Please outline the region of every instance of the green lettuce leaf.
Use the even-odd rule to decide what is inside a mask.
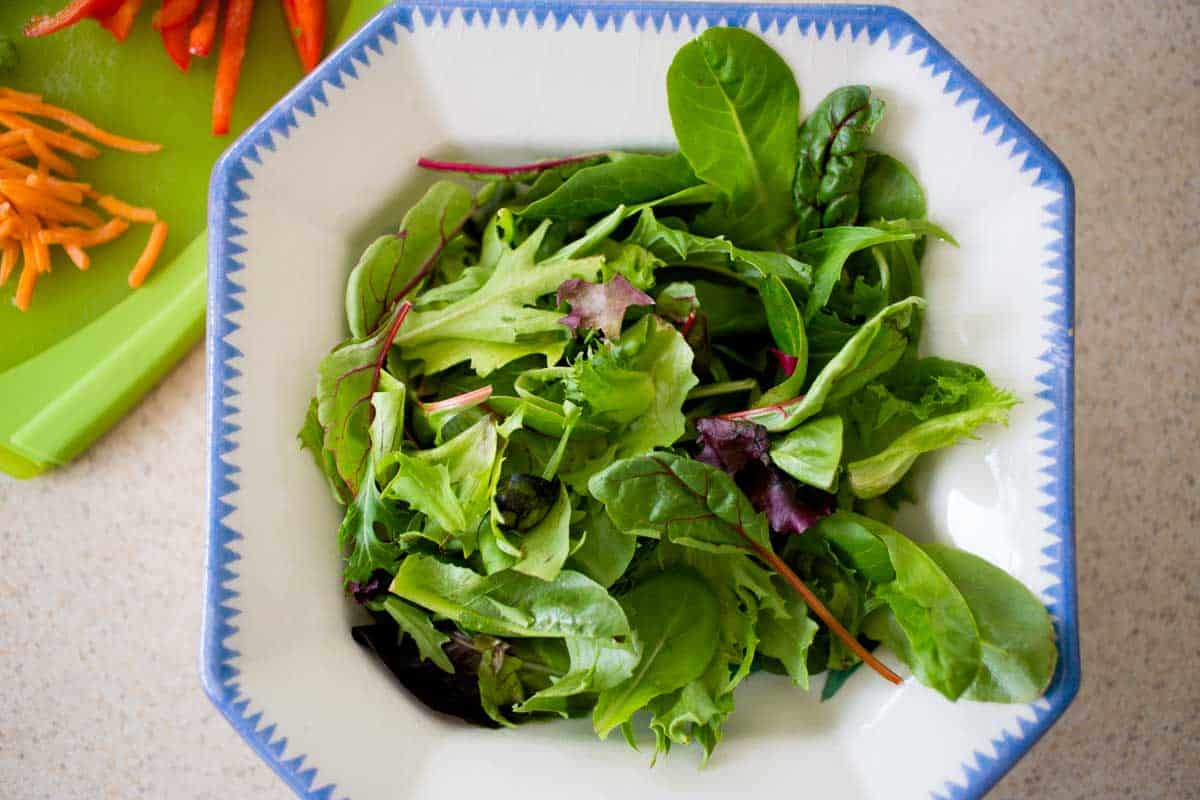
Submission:
[[[314,396],[310,401],[303,425],[297,436],[301,449],[308,450],[315,464],[325,478],[335,501],[344,505],[351,499],[348,495],[347,487],[338,474],[333,453],[324,447],[325,432],[318,418],[318,400]]]
[[[570,659],[570,670],[546,688],[531,696],[515,710],[522,713],[539,712],[550,712],[567,716],[567,699],[583,694],[596,694],[617,685],[631,676],[641,657],[640,642],[635,639],[622,644],[599,639],[569,638],[565,640]]]
[[[614,525],[601,504],[589,498],[581,525],[586,534],[581,546],[571,554],[568,564],[571,568],[583,573],[606,588],[612,586],[627,570],[633,558],[636,546],[636,537],[625,534]]]
[[[466,629],[499,636],[608,638],[629,635],[630,629],[624,611],[603,587],[581,574],[563,569],[554,581],[548,582],[510,570],[490,576],[483,576],[469,569],[445,563],[432,556],[412,555],[404,559],[390,587],[391,592],[417,605],[453,620]]]
[[[684,686],[701,675],[710,661],[718,639],[718,605],[716,597],[706,583],[693,573],[673,571],[661,573],[638,585],[622,598],[622,604],[641,649],[641,656],[632,674],[617,684],[600,692],[593,713],[594,729],[604,739],[612,729],[623,724],[654,698]]]
[[[791,431],[784,437],[772,443],[770,454],[771,460],[784,471],[799,481],[830,492],[834,491],[843,448],[843,422],[840,416],[831,415],[805,422]]]
[[[789,200],[796,161],[799,91],[792,70],[772,48],[749,31],[732,28],[711,28],[678,50],[667,72],[668,103],[675,133],[682,152],[699,178],[723,191],[725,198],[699,219],[700,233],[725,233],[735,242],[760,246],[768,244],[793,221]]]
[[[515,250],[502,253],[496,267],[477,291],[440,309],[429,311],[415,311],[394,342],[404,359],[421,360],[427,373],[437,372],[466,360],[478,374],[484,375],[515,359],[534,354],[545,355],[548,364],[557,361],[566,346],[568,330],[558,322],[561,316],[557,311],[533,307],[539,298],[555,292],[563,281],[572,278],[596,280],[604,261],[600,257],[578,260],[556,257],[536,264],[534,258],[549,227],[546,221]]]
[[[396,541],[398,535],[407,531],[412,515],[402,513],[383,499],[373,477],[373,463],[368,456],[368,473],[361,482],[357,494],[348,506],[338,533],[339,544],[346,556],[343,572],[344,581],[348,584],[352,582],[366,583],[375,570],[395,571],[402,551]]]
[[[809,685],[808,654],[819,627],[816,621],[809,617],[807,606],[799,596],[783,587],[779,587],[784,590],[781,594],[787,597],[787,616],[773,615],[763,615],[760,619],[757,631],[759,639],[758,650],[764,655],[777,659],[783,666],[794,685],[807,690]]]

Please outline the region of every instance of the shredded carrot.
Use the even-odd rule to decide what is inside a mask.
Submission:
[[[156,152],[160,146],[108,133],[70,111],[43,102],[41,97],[0,87],[0,285],[20,269],[14,302],[23,312],[30,307],[38,276],[52,269],[54,247],[61,247],[66,257],[80,270],[89,270],[92,258],[86,249],[106,244],[120,238],[134,222],[152,225],[148,242],[127,277],[134,289],[143,283],[162,253],[168,230],[154,209],[133,205],[107,193],[96,191],[89,183],[73,181],[75,166],[66,156],[89,159],[101,155],[98,146],[70,134],[72,130],[99,144],[138,153]],[[121,9],[136,9],[140,0],[115,0]],[[54,129],[31,118],[49,120],[67,129]]]
[[[92,144],[75,138],[67,134],[47,128],[32,121],[18,114],[0,112],[0,123],[12,131],[32,131],[50,146],[84,159],[94,159],[100,155],[100,150]]]
[[[21,98],[9,96],[0,98],[0,110],[19,112],[54,120],[79,133],[99,143],[116,149],[139,153],[147,153],[156,152],[161,149],[161,145],[127,138],[110,133],[99,128],[84,118],[67,110],[41,102],[34,102]]]
[[[128,283],[133,288],[139,288],[155,264],[163,248],[168,232],[168,227],[165,222],[159,221],[153,225],[147,245],[128,276]]]
[[[0,287],[5,284],[13,271],[19,259],[20,251],[20,246],[16,241],[6,240],[0,246],[2,249],[2,255],[0,255]]]
[[[78,246],[69,244],[64,246],[65,251],[69,257],[79,270],[84,271],[88,270],[90,266],[90,258],[84,249]]]
[[[136,207],[126,203],[111,195],[98,197],[97,203],[100,207],[114,216],[121,217],[131,222],[152,224],[158,221],[157,213],[153,209]]]

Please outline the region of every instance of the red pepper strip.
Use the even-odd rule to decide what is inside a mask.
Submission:
[[[186,72],[190,65],[191,56],[189,50],[190,28],[185,24],[178,24],[170,27],[161,29],[160,34],[167,53],[171,59],[181,70]],[[172,4],[174,0],[162,0],[162,10],[166,10]]]
[[[224,25],[218,64],[212,116],[212,132],[218,136],[229,132],[233,104],[240,77],[254,4],[254,0],[229,0]]]
[[[126,40],[132,28],[136,17],[142,6],[143,0],[124,0],[116,11],[110,15],[99,19],[100,24],[112,33],[117,40],[122,42]]]
[[[296,41],[298,54],[305,72],[311,72],[321,60],[326,30],[326,0],[290,0],[294,5],[300,35]]]
[[[164,0],[161,9],[153,16],[152,25],[156,30],[163,30],[184,24],[189,23],[200,5],[201,0]]]
[[[48,35],[71,26],[87,18],[101,18],[109,16],[116,11],[122,0],[73,0],[69,4],[53,15],[38,15],[31,19],[24,29],[24,34],[29,37],[36,37]]]
[[[219,13],[219,0],[205,0],[196,23],[190,32],[189,51],[194,56],[205,57],[209,55],[215,40],[216,29]]]

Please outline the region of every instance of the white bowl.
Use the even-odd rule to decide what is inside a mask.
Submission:
[[[381,13],[235,144],[214,171],[210,202],[209,392],[211,433],[209,546],[202,662],[205,691],[247,741],[302,796],[368,798],[762,798],[776,792],[840,798],[980,797],[1071,703],[1079,683],[1073,554],[1072,375],[1073,185],[1063,165],[1017,118],[908,15],[886,8],[447,0],[446,4],[395,5]],[[653,769],[617,737],[597,743],[586,721],[530,725],[502,732],[469,728],[420,706],[348,633],[353,613],[341,590],[336,536],[338,510],[296,437],[320,357],[344,336],[341,298],[347,272],[367,240],[397,225],[401,212],[431,181],[414,166],[419,155],[512,161],[610,148],[666,148],[673,143],[663,79],[673,52],[705,26],[736,24],[760,33],[795,69],[805,109],[841,83],[869,83],[889,104],[877,145],[912,165],[927,191],[930,217],[956,235],[962,247],[932,246],[924,266],[929,302],[926,351],[977,363],[1022,398],[1008,427],[929,459],[918,480],[921,505],[908,508],[898,525],[906,532],[952,542],[1006,569],[1041,595],[1054,614],[1062,656],[1046,699],[1024,707],[948,701],[910,680],[899,690],[863,674],[827,704],[772,675],[756,674],[739,691],[723,744],[703,770],[695,753],[678,749]]]

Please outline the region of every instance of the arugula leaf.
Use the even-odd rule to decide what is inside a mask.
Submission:
[[[585,407],[585,420],[615,429],[611,441],[617,456],[639,455],[655,448],[669,446],[683,436],[686,423],[682,410],[687,394],[699,382],[692,371],[693,352],[677,330],[656,316],[647,315],[625,332],[619,341],[607,343],[590,358],[577,361],[566,381],[568,398]]]
[[[410,304],[403,303],[396,306],[375,333],[364,339],[353,339],[341,345],[324,358],[319,367],[317,417],[325,432],[323,447],[332,453],[339,478],[352,493],[357,493],[371,449],[370,428],[372,412],[371,400],[379,385],[388,351],[410,311]]]
[[[641,648],[641,657],[632,674],[621,682],[600,692],[593,713],[594,728],[601,738],[630,719],[634,713],[656,697],[682,687],[703,674],[718,640],[718,605],[716,597],[706,583],[693,573],[669,570],[638,585],[622,598],[622,605]]]
[[[534,257],[549,227],[546,221],[515,250],[502,253],[494,271],[477,291],[440,309],[429,311],[414,311],[406,328],[396,337],[395,344],[404,358],[423,361],[425,372],[436,372],[466,360],[477,373],[484,375],[517,358],[540,353],[552,364],[561,356],[566,344],[566,331],[559,322],[560,315],[554,311],[531,307],[539,298],[556,291],[562,282],[571,278],[595,279],[602,267],[603,258],[582,259],[554,258],[535,264]]]
[[[413,639],[422,658],[430,661],[447,673],[454,673],[455,669],[442,646],[451,639],[436,628],[431,621],[427,612],[421,610],[393,596],[389,596],[382,602],[382,607],[395,620],[402,634],[407,634]]]
[[[723,200],[697,221],[701,233],[723,232],[736,242],[752,245],[768,245],[792,220],[789,198],[796,161],[796,128],[800,96],[792,70],[772,48],[749,31],[731,28],[711,28],[678,50],[667,72],[668,103],[674,129],[681,151],[699,177],[724,192]]]
[[[353,338],[362,338],[375,329],[393,305],[417,288],[432,269],[449,241],[455,238],[477,208],[476,200],[465,187],[449,181],[439,181],[406,213],[397,234],[380,237],[368,247],[351,273],[347,283],[346,296],[347,321]]]
[[[621,644],[599,639],[569,638],[565,640],[570,659],[570,670],[550,686],[534,694],[515,710],[522,713],[539,712],[553,712],[566,716],[566,699],[582,694],[595,694],[617,685],[631,676],[641,657],[640,643],[637,639]]]
[[[740,247],[722,236],[709,237],[692,233],[685,229],[670,226],[658,220],[652,209],[647,208],[640,211],[637,224],[624,242],[640,245],[665,262],[710,270],[757,288],[768,276],[774,275],[805,290],[812,284],[812,271],[809,266],[784,253],[765,250],[751,250]]]
[[[914,320],[914,312],[924,307],[925,300],[911,297],[889,306],[859,328],[833,359],[820,371],[805,395],[785,402],[728,415],[726,418],[757,422],[773,432],[787,431],[818,413],[826,406],[854,393],[892,368],[904,354],[909,342],[909,329]]]
[[[896,158],[880,153],[868,153],[861,184],[859,217],[869,222],[883,220],[924,219],[927,212],[925,194],[919,183],[908,168]]]
[[[401,552],[395,538],[407,530],[408,518],[389,505],[380,494],[373,476],[373,463],[368,455],[367,472],[353,501],[348,505],[338,533],[339,544],[346,557],[343,573],[344,583],[367,582],[375,570],[395,571]]]
[[[589,498],[586,508],[586,513],[581,526],[586,535],[581,546],[571,554],[567,565],[591,578],[604,587],[611,587],[627,570],[633,558],[636,546],[636,537],[627,535],[615,527],[601,504]]]
[[[567,280],[558,288],[557,299],[559,305],[569,303],[571,310],[569,314],[558,321],[578,334],[580,330],[601,330],[609,340],[619,339],[626,310],[631,306],[654,305],[654,299],[632,286],[622,275],[618,274],[602,285],[578,279]]]
[[[578,573],[563,569],[551,583],[510,570],[485,577],[469,569],[442,562],[435,557],[415,554],[404,559],[390,587],[391,592],[417,605],[453,620],[467,629],[498,636],[607,638],[627,635],[630,631],[624,611],[602,586]]]
[[[845,86],[831,92],[804,122],[799,131],[799,161],[793,185],[793,192],[798,225],[797,238],[803,241],[814,229],[853,224],[859,215],[860,191],[867,159],[866,142],[883,115],[884,102],[871,96],[871,88],[864,86]]]
[[[547,219],[570,221],[607,213],[622,205],[630,205],[668,196],[701,183],[682,154],[654,155],[613,152],[608,161],[579,169],[551,193],[532,202],[519,212],[522,217],[533,220]]]
[[[981,663],[979,671],[963,696],[970,700],[1011,703],[1028,703],[1041,696],[1052,678],[1057,659],[1054,634],[1049,615],[1040,600],[1025,586],[1002,570],[976,556],[949,546],[931,543],[922,545],[924,551],[950,579],[965,599],[979,631],[981,648]]]
[[[834,490],[842,452],[843,424],[841,416],[831,415],[806,422],[789,432],[787,436],[773,443],[770,450],[770,458],[778,467],[799,481],[830,492]]]
[[[866,620],[864,629],[869,636],[886,644],[910,665],[919,680],[954,701],[973,684],[982,662],[980,635],[975,620],[963,596],[943,570],[922,548],[899,533],[876,522],[872,532],[886,544],[896,577],[893,581],[879,585],[874,590],[873,597],[889,607],[875,611]]]

